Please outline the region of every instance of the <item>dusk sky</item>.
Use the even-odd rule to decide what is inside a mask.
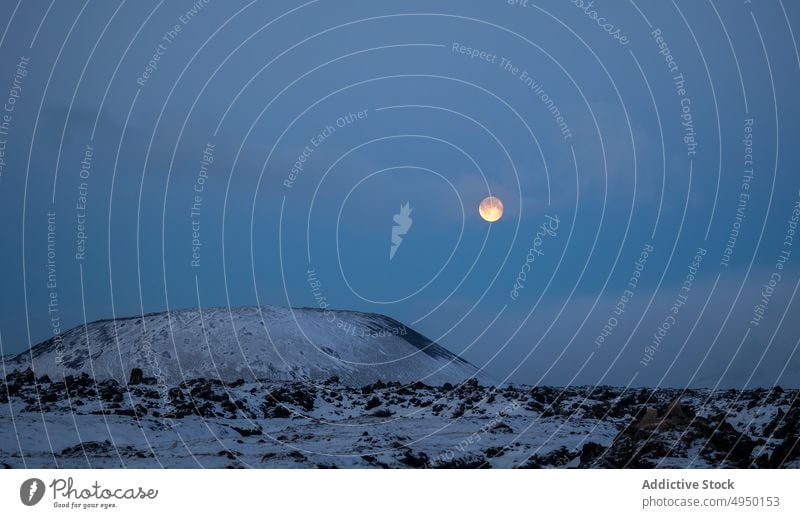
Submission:
[[[2,208],[0,318],[2,354],[12,354],[85,322],[182,308],[266,305],[337,308],[386,314],[414,328],[503,381],[558,385],[708,386],[800,386],[799,251],[793,239],[800,213],[800,101],[797,96],[800,62],[795,37],[800,8],[795,2],[651,1],[350,1],[184,1],[32,2],[0,4],[0,204]],[[494,224],[481,219],[477,206],[490,194],[503,200],[504,216]],[[392,229],[407,203],[411,221],[391,259]]]

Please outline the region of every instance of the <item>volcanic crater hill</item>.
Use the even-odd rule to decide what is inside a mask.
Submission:
[[[488,379],[478,368],[412,329],[387,316],[358,312],[264,306],[254,307],[195,309],[146,314],[142,316],[97,321],[71,329],[61,335],[61,341],[51,338],[14,357],[3,359],[7,371],[31,369],[54,380],[85,373],[98,380],[113,379],[120,383],[125,382],[132,368],[142,369],[144,376],[157,377],[162,384],[176,385],[187,379],[195,378],[287,381],[307,379],[320,381],[335,376],[345,385],[360,386],[381,380],[408,383],[420,381],[433,385],[456,383],[475,377],[484,381]]]
[[[734,391],[576,387],[482,386],[474,378],[458,385],[429,386],[419,382],[409,384],[377,382],[360,387],[343,386],[335,377],[324,381],[225,382],[201,378],[186,380],[175,386],[160,386],[134,369],[127,385],[109,379],[98,381],[85,374],[56,381],[27,370],[9,374],[0,384],[0,466],[38,468],[67,467],[195,467],[534,468],[680,468],[800,468],[800,403],[797,390],[769,389]]]

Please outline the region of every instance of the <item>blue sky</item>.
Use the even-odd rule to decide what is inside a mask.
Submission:
[[[800,361],[796,315],[799,250],[777,269],[799,190],[798,159],[800,60],[791,30],[797,26],[798,7],[789,2],[593,2],[438,2],[187,2],[75,2],[2,4],[0,19],[9,24],[0,47],[0,91],[5,99],[21,57],[30,59],[7,137],[0,188],[3,289],[0,295],[0,328],[4,353],[21,351],[53,334],[48,304],[55,290],[63,329],[101,318],[187,307],[266,304],[316,306],[306,271],[314,268],[331,307],[385,313],[413,326],[502,380],[548,384],[685,385],[797,384]],[[389,259],[393,217],[404,203],[411,204],[413,222],[394,258]],[[476,206],[491,193],[505,203],[505,218],[491,225],[480,219]],[[56,290],[48,288],[47,212],[55,212]],[[653,249],[622,315],[614,313],[645,246]],[[81,182],[87,190],[85,259],[75,260]],[[509,294],[533,246],[538,250],[515,301]],[[675,318],[649,362],[646,349],[671,314]],[[750,323],[770,278],[775,282],[758,326]],[[546,216],[559,218],[558,230],[533,245]],[[688,290],[681,290],[698,249],[707,250]],[[88,144],[93,152],[88,179],[79,177]],[[302,169],[288,188],[285,182],[306,148]],[[613,316],[618,319],[600,347],[596,340]],[[199,266],[192,266],[192,239],[200,240]],[[734,225],[739,232],[731,252],[725,252]],[[676,314],[672,309],[679,294],[687,298]],[[752,166],[752,179],[742,188],[744,172]],[[736,223],[742,193],[748,197]],[[204,156],[214,160],[200,173]]]

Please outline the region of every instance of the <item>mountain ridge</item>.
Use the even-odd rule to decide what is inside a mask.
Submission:
[[[133,368],[141,368],[145,376],[161,377],[165,383],[178,383],[188,378],[201,377],[229,380],[237,379],[286,381],[307,379],[320,381],[336,375],[345,384],[364,385],[377,381],[422,382],[434,384],[459,382],[474,377],[485,381],[489,378],[472,364],[399,321],[385,315],[345,310],[322,310],[318,308],[287,308],[275,306],[242,306],[233,308],[183,309],[96,321],[76,327],[36,344],[26,351],[4,360],[7,369],[20,370],[30,367],[39,375],[47,374],[52,380],[86,372],[96,378],[125,381]]]

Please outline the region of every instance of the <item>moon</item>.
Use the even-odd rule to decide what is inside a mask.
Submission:
[[[504,207],[502,202],[498,197],[490,196],[482,200],[479,207],[479,212],[482,218],[488,222],[495,222],[502,218]]]

